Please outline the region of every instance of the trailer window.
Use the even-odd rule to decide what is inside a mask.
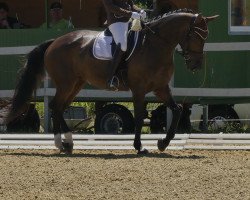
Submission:
[[[235,34],[250,34],[250,0],[229,0],[229,13],[230,13],[229,17],[230,33]]]

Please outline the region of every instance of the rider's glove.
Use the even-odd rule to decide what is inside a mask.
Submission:
[[[136,12],[132,12],[131,18],[134,19],[140,20],[141,18],[141,14],[140,14]]]
[[[146,21],[145,20],[147,17],[147,13],[143,10],[141,10],[140,13],[142,21]]]

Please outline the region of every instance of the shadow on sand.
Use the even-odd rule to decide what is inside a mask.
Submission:
[[[161,158],[168,159],[166,158],[173,159],[192,159],[190,160],[202,159],[206,158],[205,156],[195,155],[194,154],[190,155],[174,155],[167,153],[150,153],[143,155],[139,155],[135,153],[133,154],[130,153],[126,154],[122,154],[118,152],[116,153],[101,153],[97,154],[93,152],[93,154],[88,152],[88,153],[81,152],[79,153],[73,153],[72,155],[68,155],[60,153],[49,154],[34,152],[30,152],[26,151],[28,152],[4,152],[0,153],[0,156],[9,156],[7,155],[14,156],[26,156],[37,157],[41,157],[54,158],[52,157],[61,158],[88,158],[107,159],[111,159],[109,160],[116,159],[125,159],[144,158]]]

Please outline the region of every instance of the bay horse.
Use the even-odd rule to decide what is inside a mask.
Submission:
[[[150,22],[146,23],[144,28],[140,33],[142,37],[133,54],[126,63],[127,71],[127,83],[119,85],[119,90],[131,90],[133,98],[135,121],[135,131],[134,146],[138,154],[149,152],[141,146],[141,132],[145,111],[144,100],[147,93],[153,91],[156,96],[172,110],[173,116],[172,122],[165,138],[158,140],[158,149],[163,152],[174,137],[182,109],[173,99],[168,85],[174,71],[173,56],[178,43],[182,49],[187,68],[193,71],[202,67],[204,43],[208,36],[208,22],[213,20],[219,16],[204,17],[200,14],[195,14],[187,10],[180,10],[162,15],[154,19]],[[87,83],[101,89],[108,89],[107,82],[110,61],[97,59],[93,56],[92,51],[94,41],[100,32],[96,31],[82,30],[69,33],[54,40],[47,41],[38,46],[28,54],[26,63],[23,69],[23,72],[16,87],[10,111],[6,119],[7,123],[11,121],[26,110],[33,92],[44,77],[46,71],[55,85],[56,89],[56,93],[49,105],[52,112],[53,128],[55,146],[62,152],[71,154],[73,150],[73,142],[72,135],[63,117],[63,112],[70,104],[78,93]],[[65,140],[62,140],[61,133],[65,133]]]

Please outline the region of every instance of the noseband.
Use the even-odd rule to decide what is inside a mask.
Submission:
[[[203,29],[194,25],[195,21],[197,17],[197,15],[194,15],[192,19],[189,28],[189,30],[186,36],[184,41],[186,45],[183,48],[183,45],[181,45],[182,51],[180,54],[183,56],[186,61],[190,60],[191,58],[190,53],[191,53],[203,56],[202,55],[204,54],[203,51],[201,52],[194,51],[189,49],[189,40],[191,39],[191,35],[196,35],[204,42],[208,37],[208,33],[209,33],[208,29]],[[203,34],[206,34],[206,36],[203,36]],[[205,22],[206,24],[206,21]]]

